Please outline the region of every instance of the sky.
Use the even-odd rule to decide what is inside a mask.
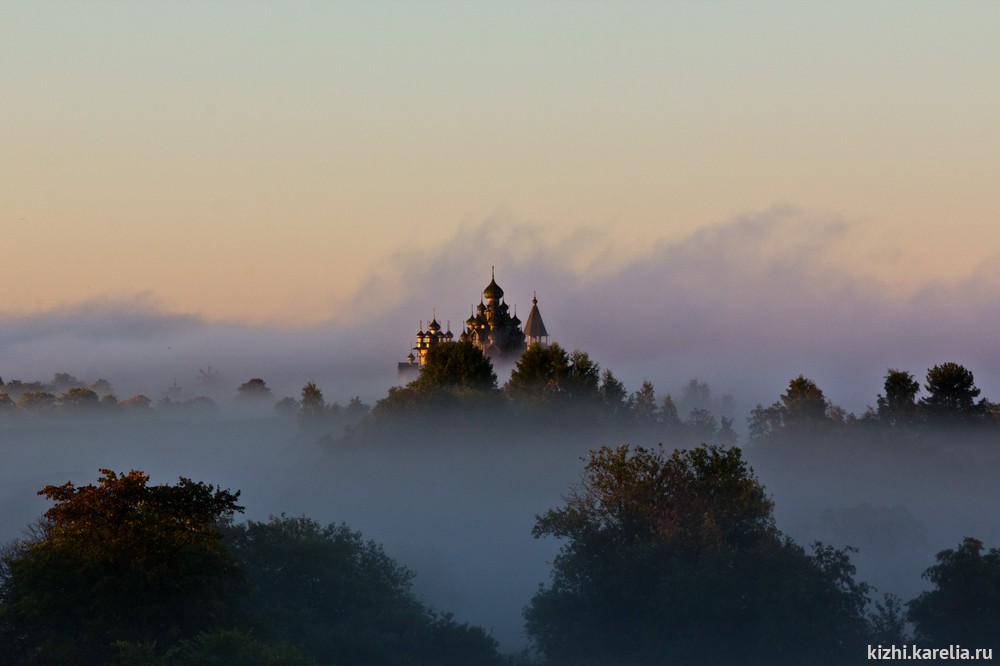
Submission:
[[[263,370],[298,364],[288,386],[381,362],[370,395],[392,381],[393,363],[405,355],[421,319],[463,320],[496,265],[497,279],[525,315],[536,290],[549,331],[568,348],[582,347],[625,376],[632,390],[645,373],[683,383],[685,373],[746,386],[763,378],[772,398],[800,371],[847,393],[853,381],[871,403],[887,367],[900,364],[920,375],[932,363],[954,360],[973,364],[982,387],[1000,386],[1000,367],[994,357],[1000,250],[1000,4],[993,2],[141,2],[0,2],[0,191],[4,285],[0,295],[0,374],[43,377],[61,367],[84,375],[130,359],[133,384],[144,370],[187,375],[219,358],[241,382],[253,359],[270,358]],[[232,349],[235,335],[246,335],[245,358]],[[290,347],[315,356],[290,358]]]

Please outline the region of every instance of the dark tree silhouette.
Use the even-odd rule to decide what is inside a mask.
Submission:
[[[1000,550],[992,548],[984,552],[984,544],[976,539],[966,537],[956,550],[948,549],[937,554],[937,563],[926,570],[923,575],[935,588],[924,592],[908,603],[908,619],[915,625],[915,641],[929,647],[944,647],[955,644],[973,648],[1000,648],[1000,636],[997,629],[1000,625]]]
[[[570,371],[570,359],[566,351],[556,343],[546,346],[536,343],[528,347],[517,363],[504,387],[505,393],[521,406],[542,406],[562,397],[566,390],[565,383]]]
[[[920,389],[919,384],[910,372],[893,369],[889,369],[885,378],[884,386],[885,396],[879,394],[877,400],[877,412],[879,419],[891,425],[898,425],[912,423],[916,417],[917,407],[916,397]]]
[[[242,401],[257,401],[262,400],[273,401],[273,396],[271,391],[262,378],[252,378],[238,388],[238,393],[237,398]]]
[[[785,410],[784,419],[786,426],[810,426],[825,421],[828,405],[823,393],[812,380],[800,375],[791,381],[785,393],[780,396],[781,403]]]
[[[569,493],[565,506],[538,517],[533,532],[536,537],[549,535],[567,540],[554,561],[551,587],[540,589],[525,612],[529,636],[551,664],[688,664],[721,663],[764,664],[844,663],[864,640],[867,587],[853,580],[854,570],[845,552],[817,544],[812,557],[780,534],[774,523],[772,503],[737,450],[705,446],[667,456],[663,450],[622,447],[591,452],[581,484]]]
[[[13,663],[105,663],[116,640],[169,643],[210,629],[226,627],[235,606],[230,601],[240,588],[241,577],[215,525],[243,508],[236,504],[239,494],[182,478],[177,485],[149,486],[149,477],[138,470],[121,475],[104,469],[99,484],[76,487],[71,483],[43,488],[40,494],[55,502],[32,537],[14,546],[3,556],[0,571],[0,643]]]
[[[497,390],[497,378],[490,359],[485,356],[480,348],[468,342],[457,342],[441,344],[429,350],[418,378],[410,384],[420,389],[465,389],[489,392]]]
[[[929,394],[920,400],[920,404],[929,420],[939,423],[955,423],[972,421],[982,417],[988,412],[988,404],[985,400],[977,402],[976,398],[980,395],[980,390],[975,386],[973,373],[964,366],[951,362],[933,366],[927,371],[925,389]]]
[[[320,663],[429,666],[470,666],[500,664],[495,641],[481,629],[457,623],[426,608],[411,592],[412,573],[387,556],[381,546],[343,525],[322,526],[309,518],[280,516],[265,522],[251,521],[228,529],[228,540],[256,590],[249,604],[254,614],[265,622],[264,630],[272,641],[293,646],[315,657]]]

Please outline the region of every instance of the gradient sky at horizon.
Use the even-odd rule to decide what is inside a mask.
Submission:
[[[290,2],[0,2],[0,195],[5,253],[0,313],[27,313],[98,298],[150,294],[165,310],[194,313],[211,320],[307,324],[336,318],[385,262],[407,249],[429,251],[501,212],[561,240],[594,232],[608,238],[607,263],[626,265],[657,241],[682,239],[740,216],[785,204],[847,221],[853,231],[838,260],[849,270],[910,291],[937,280],[962,280],[1000,255],[1000,2],[884,2]]]

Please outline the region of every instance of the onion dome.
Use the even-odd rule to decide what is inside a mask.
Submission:
[[[459,341],[463,342],[467,342],[469,339],[469,335],[467,331],[463,331],[460,335],[459,337]]]
[[[481,314],[485,312],[486,311],[486,307],[482,301],[480,303],[476,308],[478,313]]]
[[[504,296],[504,292],[495,281],[495,279],[491,279],[490,283],[483,292],[483,297],[488,301],[497,301]]]
[[[441,328],[435,317],[428,326],[428,333],[437,333]]]
[[[407,355],[406,360],[407,358],[408,363],[413,364],[416,359],[412,352]]]

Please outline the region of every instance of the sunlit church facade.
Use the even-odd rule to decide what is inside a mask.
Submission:
[[[484,290],[480,301],[464,324],[462,333],[457,337],[458,341],[467,341],[480,348],[494,363],[514,363],[531,343],[548,344],[548,334],[539,311],[536,295],[532,300],[532,307],[524,325],[504,300],[504,291],[496,282],[494,272],[490,282]],[[416,336],[416,343],[405,361],[398,364],[398,377],[401,384],[415,379],[430,350],[440,345],[455,342],[455,337],[449,326],[445,331],[437,321],[435,314],[425,331],[422,322]]]

